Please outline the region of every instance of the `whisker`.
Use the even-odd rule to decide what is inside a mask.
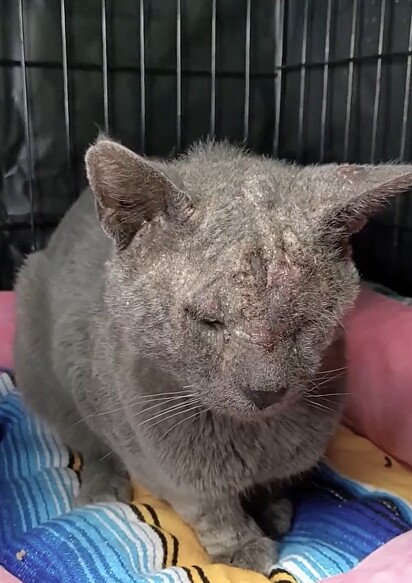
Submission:
[[[311,394],[311,398],[314,398],[321,399],[325,397],[341,396],[345,396],[350,394],[352,393],[346,392],[335,392],[337,393],[315,394]]]
[[[188,405],[199,401],[196,397],[196,399],[192,399],[183,403],[176,404],[172,407],[167,408],[164,412],[165,413],[169,412],[173,410],[178,407],[183,407],[186,405]],[[161,402],[141,410],[134,414],[133,413],[133,417],[136,417],[153,409],[157,407],[161,406],[165,404],[164,402]]]
[[[326,377],[312,379],[311,382],[316,384],[316,386],[321,386],[335,379],[343,378],[344,377],[344,373],[338,373],[338,374],[330,376],[325,378]]]
[[[320,401],[320,404],[324,403],[329,404],[333,406],[336,406],[337,404],[336,400],[334,400],[326,398],[324,399],[322,398],[315,402],[312,403],[314,404],[318,404]],[[312,395],[311,398],[313,397]]]
[[[152,393],[140,395],[133,396],[131,399],[127,399],[122,401],[118,398],[118,404],[128,405],[132,406],[134,402],[140,401],[141,399],[145,399],[155,397],[169,396],[188,395],[192,393],[187,390],[175,390],[171,391],[159,393]]]
[[[153,420],[157,419],[162,416],[166,415],[172,411],[176,411],[175,415],[176,414],[181,413],[184,408],[188,405],[192,405],[195,401],[191,401],[193,402],[176,405],[157,414],[139,423],[138,427],[140,427]],[[168,419],[167,418],[167,417],[163,419],[164,420]],[[200,403],[200,401],[196,400],[197,401]]]
[[[195,405],[195,406],[189,408],[183,411],[178,411],[169,416],[165,418],[163,418],[148,426],[146,429],[150,429],[161,423],[178,415],[187,413],[195,409],[199,409],[199,405]],[[137,426],[140,427],[146,423],[146,421],[142,423]],[[151,418],[155,420],[156,417]],[[146,420],[149,421],[151,420]]]
[[[154,397],[150,398],[142,399],[133,403],[133,405],[128,405],[129,407],[133,406],[134,407],[141,404],[149,404],[153,402],[157,402],[159,401],[167,403],[168,402],[181,399],[184,399],[196,397],[197,395],[193,393],[189,393],[189,394],[173,396],[173,395],[165,397]]]
[[[314,379],[316,380],[311,382],[315,382],[316,382],[316,389],[317,388],[322,386],[336,379],[340,378],[344,376],[343,373],[339,373],[339,374],[334,375],[325,379],[326,378],[320,379]],[[320,380],[322,382],[317,382],[316,381]]]
[[[337,375],[326,379],[322,379],[322,382],[316,382],[312,380],[309,381],[313,386],[307,389],[306,392],[307,394],[311,394],[315,392],[318,388],[336,379],[343,375]]]
[[[147,398],[164,396],[183,395],[190,394],[190,391],[186,390],[177,390],[175,391],[171,391],[159,393],[153,393],[140,395],[136,398]],[[135,398],[131,400],[134,402]]]
[[[333,414],[337,412],[337,410],[335,410],[325,405],[318,402],[313,402],[309,399],[305,399],[305,400],[308,404],[314,408],[316,408],[319,410],[326,412],[333,413]]]
[[[314,409],[322,412],[329,413],[334,413],[336,412],[332,410],[327,408],[321,407],[309,402],[308,405],[309,406]]]
[[[112,450],[110,451],[98,460],[100,462],[104,461],[106,459],[115,452],[113,451],[115,450]]]
[[[326,371],[319,371],[318,373],[319,375],[323,375],[335,372],[343,371],[348,369],[348,366],[343,366],[345,367],[334,368],[336,369],[330,369]]]
[[[191,419],[193,419],[192,423],[196,420],[192,418],[199,417],[206,411],[201,411],[199,412],[194,413],[188,417],[186,417],[176,423],[166,431],[160,439],[161,440],[162,440],[174,429],[179,425],[186,421],[188,421]]]
[[[119,411],[125,411],[127,407],[134,407],[140,404],[149,404],[156,401],[157,405],[156,406],[167,403],[171,401],[186,399],[190,399],[197,396],[193,393],[189,393],[178,395],[172,392],[168,394],[172,396],[161,397],[159,394],[151,398],[146,398],[149,396],[141,396],[133,402],[126,402],[122,405],[111,410],[95,412],[82,417],[81,419],[74,423],[74,427],[75,426],[84,421],[91,418],[112,414]]]
[[[339,326],[345,331],[346,331],[345,327],[341,321],[338,317],[326,314],[323,314],[323,317],[326,319],[334,326],[338,325]]]

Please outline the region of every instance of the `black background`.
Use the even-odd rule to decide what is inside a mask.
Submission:
[[[143,140],[141,124],[140,23],[140,0],[107,0],[108,129],[105,125],[101,0],[0,0],[0,289],[8,289],[13,285],[14,274],[26,252],[41,247],[85,183],[83,155],[99,129],[107,129],[127,146],[150,155],[170,155],[210,132],[212,18],[213,0],[181,0],[181,144],[177,127],[177,22],[178,0],[144,0],[145,45],[145,131]],[[253,150],[307,163],[321,161],[374,162],[412,158],[411,47],[412,0],[249,0],[216,0],[216,136],[240,143],[245,135],[245,69],[248,5],[250,9],[250,94],[247,143]],[[391,286],[402,293],[412,294],[412,209],[410,195],[403,195],[365,228],[355,241],[356,259],[363,276]],[[353,10],[357,9],[353,80],[353,94],[348,149],[345,153],[345,126]],[[19,20],[20,3],[23,8],[28,111],[26,113]],[[281,69],[275,67],[282,39],[276,32],[274,13],[283,5],[285,16]],[[68,80],[64,83],[62,37],[66,32]],[[328,9],[330,21],[328,68],[324,68]],[[280,96],[280,126],[276,141],[276,90]],[[327,73],[325,123],[322,125],[322,103]],[[64,89],[68,90],[68,118],[65,114]],[[61,6],[65,7],[66,29],[62,29]],[[302,61],[305,37],[307,41],[306,62]],[[406,132],[402,150],[402,127]],[[376,134],[373,148],[374,114]],[[308,23],[305,35],[305,15]]]

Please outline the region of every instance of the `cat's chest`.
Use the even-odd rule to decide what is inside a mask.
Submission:
[[[282,480],[306,470],[314,464],[322,453],[331,423],[314,424],[311,416],[300,415],[299,424],[276,422],[266,423],[260,427],[234,424],[210,419],[201,420],[189,430],[176,432],[163,442],[157,443],[155,439],[150,447],[150,456],[154,455],[164,472],[164,476],[178,487],[189,486],[198,491],[213,491],[217,494],[233,491],[240,491],[254,484],[275,480]]]

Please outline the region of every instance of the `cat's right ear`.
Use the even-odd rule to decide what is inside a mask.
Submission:
[[[89,148],[86,154],[86,165],[88,180],[95,197],[97,212],[103,228],[108,235],[113,238],[120,249],[127,247],[139,229],[144,223],[152,220],[161,215],[174,221],[183,222],[192,214],[193,208],[190,199],[173,184],[161,171],[148,161],[119,144],[106,138],[99,138],[96,143]]]

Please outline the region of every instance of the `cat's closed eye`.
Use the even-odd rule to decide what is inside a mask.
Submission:
[[[200,323],[208,328],[213,330],[216,331],[221,331],[225,329],[226,327],[224,323],[224,322],[214,318],[204,317],[199,320]]]
[[[224,324],[223,320],[211,315],[205,315],[199,310],[197,310],[190,306],[185,306],[185,312],[188,317],[198,325],[209,331],[220,332],[226,329],[225,322]]]

